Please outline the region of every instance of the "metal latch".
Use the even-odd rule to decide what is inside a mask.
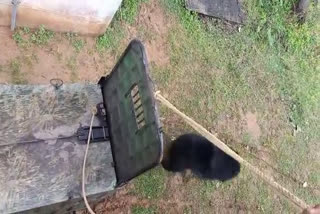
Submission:
[[[90,141],[91,143],[98,142],[108,141],[110,138],[109,134],[108,127],[104,126],[96,126],[92,127],[92,133],[91,131]],[[80,142],[84,142],[86,143],[89,137],[89,126],[84,126],[86,127],[80,127],[77,132],[78,139]]]

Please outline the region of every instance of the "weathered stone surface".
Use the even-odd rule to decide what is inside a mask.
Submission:
[[[63,137],[68,137],[76,134],[77,129],[81,126],[88,126],[91,118],[91,110],[102,101],[101,89],[95,84],[70,84],[62,86],[59,90],[55,90],[51,85],[34,86],[30,85],[21,86],[7,85],[0,85],[0,207],[0,213],[23,212],[27,210],[31,212],[44,213],[53,212],[64,213],[82,205],[81,190],[81,180],[82,166],[86,145],[79,143],[76,137],[57,139]],[[97,200],[102,196],[113,190],[116,180],[114,169],[112,165],[112,156],[109,142],[90,144],[86,170],[87,178],[86,190],[90,200]],[[99,125],[99,121],[96,117],[94,125]]]
[[[205,15],[212,16],[217,18],[221,18],[232,22],[239,23],[243,23],[244,19],[244,14],[241,9],[241,5],[239,0],[186,0],[188,10],[189,9]]]

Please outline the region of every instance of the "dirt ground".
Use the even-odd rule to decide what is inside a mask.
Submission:
[[[98,80],[101,76],[110,72],[117,59],[115,55],[97,52],[95,46],[96,42],[96,38],[88,37],[81,37],[85,44],[82,50],[78,53],[75,51],[65,35],[57,33],[54,37],[47,45],[43,46],[32,45],[26,48],[20,47],[13,39],[13,34],[8,27],[0,27],[0,47],[2,54],[0,56],[0,64],[2,67],[0,74],[0,83],[8,83],[12,82],[12,78],[9,66],[12,60],[16,59],[21,64],[20,73],[29,84],[47,84],[53,78],[59,78],[66,82],[83,82],[87,81],[94,82]],[[122,50],[132,39],[137,38],[143,41],[147,51],[149,62],[162,66],[169,62],[169,57],[167,53],[166,42],[165,38],[169,28],[170,23],[165,21],[165,18],[159,6],[156,3],[143,6],[134,26],[126,25],[127,36],[122,42]],[[140,35],[138,26],[143,26],[144,30],[148,29],[149,32],[152,36],[148,38]]]

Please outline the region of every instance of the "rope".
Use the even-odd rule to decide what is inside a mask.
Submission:
[[[94,119],[95,114],[93,111],[92,116],[92,118],[91,119],[89,131],[87,145],[84,158],[82,172],[82,193],[85,204],[86,207],[90,214],[95,214],[95,213],[91,208],[87,200],[85,189],[85,169],[87,156],[89,148],[90,141],[91,137],[93,121]]]
[[[155,96],[157,100],[177,114],[188,124],[198,132],[208,139],[209,141],[230,156],[248,168],[252,171],[259,176],[276,190],[288,199],[294,204],[303,210],[309,206],[305,202],[296,196],[288,190],[275,181],[270,177],[265,174],[264,173],[237,154],[232,150],[224,143],[212,134],[199,124],[189,117],[180,111],[160,94],[160,91],[155,92]]]

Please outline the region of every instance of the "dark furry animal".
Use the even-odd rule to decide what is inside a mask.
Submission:
[[[191,169],[192,172],[197,176],[204,179],[211,179],[223,181],[229,180],[238,175],[240,171],[240,164],[230,156],[226,154],[203,137],[195,134],[185,134],[181,136],[174,140],[171,144],[162,162],[162,165],[166,170],[174,172],[182,172],[187,169]]]

